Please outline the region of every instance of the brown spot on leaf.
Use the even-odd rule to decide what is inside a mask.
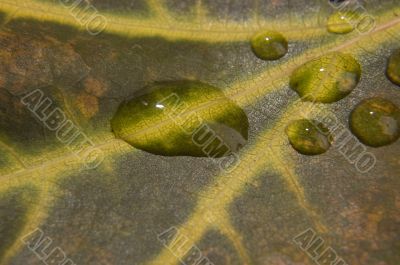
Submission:
[[[13,94],[22,94],[32,89],[49,85],[73,86],[77,82],[89,73],[89,68],[82,59],[78,53],[76,53],[71,45],[44,38],[40,39],[23,35],[14,35],[10,33],[1,32],[0,35],[0,47],[1,45],[0,58],[2,64],[0,67],[0,86],[5,88]]]
[[[77,106],[80,111],[84,116],[86,118],[92,118],[99,110],[98,102],[98,98],[85,92],[83,92],[78,96],[77,101]]]
[[[107,90],[107,86],[104,80],[100,80],[95,78],[91,76],[88,76],[84,81],[85,91],[89,94],[97,97],[101,97],[106,91]]]

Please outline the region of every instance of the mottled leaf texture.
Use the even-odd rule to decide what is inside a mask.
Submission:
[[[123,265],[227,264],[266,265],[396,265],[400,264],[400,141],[381,147],[358,145],[349,128],[349,115],[356,105],[367,98],[381,97],[400,107],[400,88],[396,81],[399,70],[394,53],[400,48],[400,0],[329,1],[324,0],[0,0],[0,265],[48,264]],[[125,129],[137,135],[134,146],[115,135],[110,122],[121,105],[148,87],[161,82],[178,82],[182,81],[205,84],[221,91],[198,88],[188,99],[186,114],[199,111],[214,121],[239,127],[248,119],[248,130],[241,133],[248,140],[236,151],[238,162],[229,166],[221,165],[221,159],[204,156],[165,156],[136,146],[162,143],[175,152],[176,144],[181,144],[178,125],[169,120],[172,136],[158,124],[161,117],[136,110],[130,119],[138,124]],[[311,117],[330,128],[327,114],[335,118],[343,133],[336,136],[327,152],[313,156],[301,155],[291,146],[285,131],[290,122]],[[352,87],[328,103],[312,102],[312,94],[302,101],[290,85],[291,74],[306,63],[331,58],[321,64],[329,70],[330,76],[310,71],[296,71],[308,75],[296,77],[296,82],[308,82],[307,92],[330,87]],[[263,31],[278,32],[288,41],[288,52],[263,61],[253,53],[250,41],[255,34]],[[336,55],[352,57],[360,64],[360,79],[345,73],[346,63],[335,64]],[[343,11],[346,16],[358,14],[345,21],[337,14],[346,2],[359,5],[357,10]],[[371,26],[348,24],[368,15]],[[397,127],[390,119],[380,123],[392,133]],[[69,141],[74,134],[79,135],[81,144]],[[373,167],[365,169],[373,157],[377,159]],[[346,135],[350,137],[347,144],[338,144]],[[331,83],[340,75],[340,84]],[[185,144],[190,145],[190,137],[186,135]],[[332,14],[330,27],[328,31],[327,22]],[[390,69],[387,73],[388,60],[391,56]]]

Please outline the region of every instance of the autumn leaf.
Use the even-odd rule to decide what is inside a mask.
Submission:
[[[150,265],[199,264],[258,264],[262,265],[347,264],[396,265],[400,263],[399,247],[400,215],[400,166],[399,125],[396,107],[400,106],[398,60],[400,28],[400,6],[398,0],[339,1],[273,0],[98,0],[84,1],[62,0],[0,0],[0,202],[0,264],[146,264]],[[304,155],[296,151],[296,143],[288,140],[287,127],[297,120],[317,120],[331,129],[332,137],[313,131],[324,148],[316,155]],[[381,115],[393,115],[355,131],[349,124],[352,112],[364,99],[382,97],[394,104],[372,104]],[[230,143],[226,146],[233,151],[210,156],[209,149],[191,142],[196,120],[207,124],[210,134],[223,135],[216,140]],[[278,56],[262,57],[251,40],[259,33],[281,40]],[[391,134],[384,146],[372,147],[358,141],[357,134],[369,129]],[[177,96],[181,111],[144,109],[147,102],[158,103],[171,95]],[[315,142],[301,135],[292,139],[310,149]],[[182,126],[183,117],[190,118],[190,127]],[[232,155],[236,163],[224,164]],[[336,133],[329,127],[334,119]],[[141,97],[150,86],[153,90]]]

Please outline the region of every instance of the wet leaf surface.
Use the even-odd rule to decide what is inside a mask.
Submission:
[[[59,247],[72,264],[147,264],[174,265],[182,260],[189,264],[188,252],[214,264],[307,265],[317,263],[292,240],[309,228],[322,239],[324,249],[331,247],[348,264],[399,265],[400,205],[400,141],[378,148],[358,145],[349,129],[349,115],[356,105],[366,98],[382,97],[400,106],[400,88],[387,77],[388,58],[399,49],[400,13],[398,0],[363,1],[364,10],[377,22],[370,32],[351,31],[343,35],[327,31],[327,19],[337,10],[326,1],[202,0],[126,0],[122,1],[100,0],[84,2],[97,10],[92,12],[105,18],[105,28],[97,35],[90,34],[99,29],[80,13],[67,8],[74,1],[32,0],[0,0],[0,264],[44,264],[22,239],[39,228],[52,243],[45,254]],[[249,123],[248,143],[237,153],[240,162],[227,170],[215,158],[155,155],[136,148],[115,137],[110,122],[120,104],[157,81],[197,80],[221,89],[221,93],[247,115]],[[333,52],[351,54],[362,68],[360,81],[348,95],[336,102],[325,104],[303,101],[289,86],[291,74],[302,65]],[[293,121],[306,118],[327,123],[328,114],[337,120],[337,128],[342,128],[327,152],[316,156],[301,155],[292,148],[285,132],[286,127]],[[253,54],[250,41],[256,33],[265,30],[278,31],[288,42],[288,53],[277,61],[262,61]],[[221,103],[205,91],[203,96],[190,98],[229,117],[229,108],[219,108]],[[180,250],[169,241],[165,243],[157,237],[174,226],[185,243]],[[367,153],[377,161],[368,172],[359,171]],[[321,83],[332,77],[321,75]],[[342,140],[346,134],[350,135],[347,142]]]

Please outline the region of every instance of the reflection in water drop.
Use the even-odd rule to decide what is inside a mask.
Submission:
[[[292,73],[290,80],[290,87],[295,91],[306,101],[314,101],[324,103],[331,103],[340,100],[349,94],[357,85],[360,79],[361,73],[361,67],[357,61],[350,55],[338,52],[334,52],[310,61],[302,65]]]
[[[251,42],[252,49],[255,55],[259,58],[265,60],[276,60],[282,57],[287,53],[288,49],[288,43],[284,36],[277,32],[273,31],[265,31],[258,33],[252,37]]]
[[[289,141],[292,146],[296,150],[300,153],[306,155],[316,155],[321,154],[327,151],[331,144],[331,136],[329,130],[323,125],[317,121],[313,120],[302,119],[294,121],[287,126],[286,131]]]
[[[382,98],[371,98],[363,101],[355,107],[350,116],[350,127],[354,135],[363,143],[370,146],[378,147],[390,144],[396,141],[400,135],[400,110],[394,103]]]
[[[194,81],[176,81],[174,82],[160,82],[147,87],[128,101],[121,104],[111,122],[112,129],[116,136],[137,148],[154,154],[168,156],[222,157],[238,151],[246,144],[248,135],[248,118],[242,109],[226,97],[219,89],[203,83]]]

